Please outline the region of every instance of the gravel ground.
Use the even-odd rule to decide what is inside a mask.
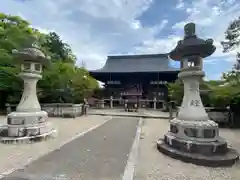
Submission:
[[[58,131],[57,136],[53,139],[51,139],[37,143],[29,144],[0,144],[0,174],[7,171],[10,171],[19,167],[34,159],[35,159],[49,152],[49,150],[56,149],[63,143],[68,140],[72,138],[78,134],[87,130],[99,124],[101,124],[110,119],[110,117],[96,116],[89,116],[85,117],[79,117],[75,119],[69,118],[64,119],[62,118],[49,118],[53,125]],[[4,124],[5,120],[5,117],[1,116],[0,119],[1,124]]]
[[[240,164],[239,162],[231,168],[211,168],[193,165],[194,164],[184,163],[178,160],[175,160],[164,155],[159,152],[156,147],[156,141],[158,138],[162,138],[164,134],[168,131],[169,125],[168,120],[157,119],[145,119],[144,124],[142,130],[139,153],[139,157],[137,165],[135,172],[135,176],[134,180],[206,180],[210,179],[219,180],[240,180]],[[238,138],[240,137],[240,130],[220,129],[220,134],[229,141],[230,144],[240,152],[240,142]]]

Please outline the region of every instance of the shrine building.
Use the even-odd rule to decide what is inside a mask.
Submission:
[[[168,95],[168,90],[166,84],[170,82],[174,82],[177,78],[180,69],[175,68],[170,65],[170,61],[167,54],[149,54],[145,55],[130,55],[112,56],[108,56],[107,60],[104,66],[100,69],[89,71],[90,75],[97,80],[104,83],[104,93],[103,98],[107,100],[110,97],[117,101],[123,99],[130,99],[134,96],[145,105],[150,107],[154,99],[158,102],[163,102],[167,101]]]

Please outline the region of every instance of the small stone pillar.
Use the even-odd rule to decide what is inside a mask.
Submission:
[[[45,57],[45,55],[38,49],[33,47],[31,48],[27,48],[20,50],[14,50],[13,54],[16,60],[16,62],[21,64],[21,71],[18,76],[24,81],[24,88],[21,99],[16,109],[16,112],[12,112],[7,115],[8,122],[7,127],[7,131],[8,137],[2,137],[1,139],[2,141],[7,140],[11,140],[15,141],[21,139],[31,139],[43,137],[46,137],[53,134],[56,130],[53,129],[48,121],[48,116],[47,112],[41,110],[41,107],[38,100],[37,93],[37,89],[36,87],[38,80],[42,78],[41,74],[43,66],[48,67],[50,64],[50,60]]]
[[[155,96],[153,99],[153,109],[156,110],[156,106],[157,100]]]
[[[100,107],[100,109],[104,109],[104,99],[102,99],[99,101]]]
[[[169,116],[171,120],[173,117],[173,106],[174,106],[172,101],[171,100],[168,104]]]
[[[128,111],[128,102],[127,98],[124,102],[124,107],[125,111]]]
[[[82,114],[86,116],[88,112],[88,108],[89,106],[88,102],[86,98],[84,98],[84,102],[82,106],[83,106],[83,113]]]
[[[87,104],[83,104],[82,107],[82,108],[81,112],[82,110],[81,115],[83,115],[87,116],[88,110],[88,105]]]
[[[113,98],[114,97],[110,96],[110,108],[113,108]]]
[[[162,107],[163,108],[161,108],[163,112],[168,112],[168,105],[167,101],[163,100],[161,101],[162,105],[161,103]]]
[[[10,104],[7,103],[6,106],[6,111],[7,115],[11,113],[12,112]]]

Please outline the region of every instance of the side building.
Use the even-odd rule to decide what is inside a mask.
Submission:
[[[112,56],[108,56],[107,60],[105,64],[101,69],[89,71],[90,75],[99,81],[104,83],[105,90],[103,98],[108,99],[112,96],[114,100],[125,99],[130,99],[134,96],[138,98],[144,104],[149,107],[153,106],[153,100],[157,101],[158,106],[162,106],[162,102],[166,101],[168,96],[168,90],[166,84],[170,82],[174,82],[177,78],[178,72],[179,74],[179,69],[171,67],[169,59],[167,54],[149,54],[147,55],[134,55]]]

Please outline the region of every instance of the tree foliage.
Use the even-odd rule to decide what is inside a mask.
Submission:
[[[239,47],[240,43],[240,17],[239,17],[231,22],[230,23],[226,31],[225,32],[225,41],[222,41],[221,43],[223,47],[223,52],[228,52],[234,50]],[[233,69],[236,70],[240,70],[240,52],[237,52],[236,55],[236,64],[235,64]]]
[[[228,52],[234,49],[240,45],[240,17],[238,17],[238,18],[231,22],[228,27],[225,33],[225,37],[226,41],[223,41],[221,42],[223,46],[223,50],[224,52]]]
[[[42,39],[42,43],[41,45],[45,53],[49,54],[49,55],[53,62],[61,60],[63,62],[75,63],[76,59],[77,59],[75,55],[73,54],[71,49],[69,45],[65,43],[61,40],[59,35],[54,32],[50,32],[49,34],[45,35]]]
[[[184,94],[184,88],[183,84],[181,80],[177,80],[177,81],[174,82],[176,83],[169,83],[168,86],[168,94],[169,98],[171,101],[175,101],[176,103],[176,104],[180,105]]]
[[[29,47],[33,44],[38,45],[40,49],[44,52],[46,56],[50,57],[52,64],[51,68],[43,70],[43,77],[38,84],[38,92],[40,101],[45,103],[58,102],[60,100],[64,102],[74,102],[78,103],[82,101],[83,97],[89,96],[99,86],[96,80],[90,77],[86,69],[77,67],[75,64],[77,58],[73,53],[69,45],[61,40],[60,36],[55,32],[51,32],[47,34],[42,33],[31,27],[29,23],[17,16],[13,16],[1,13],[0,14],[0,98],[0,110],[8,100],[11,103],[18,103],[20,99],[23,83],[21,79],[17,76],[20,68],[13,61],[12,50]]]
[[[215,96],[218,96],[220,100],[221,99],[230,104],[238,104],[240,105],[240,77],[240,52],[236,52],[236,63],[230,71],[223,73],[222,78],[225,82],[225,85],[215,90],[216,91]],[[222,41],[223,51],[224,52],[228,52],[234,50],[235,50],[239,47],[240,43],[240,17],[238,17],[238,18],[232,21],[229,25],[225,33],[225,41]]]
[[[86,97],[90,96],[94,89],[98,88],[98,84],[96,80],[89,76],[88,72],[85,69],[74,66],[71,63],[57,62],[52,66],[52,68],[45,71],[43,75],[43,79],[39,82],[39,88],[44,90],[44,93],[40,95],[40,100],[43,102],[48,102],[48,99],[52,99],[52,101],[57,102],[61,101],[66,102],[71,102],[73,103],[81,101],[84,97]]]
[[[17,49],[23,47],[25,47],[29,45],[33,42],[34,38],[34,30],[33,30],[29,27],[29,23],[27,21],[23,20],[17,16],[11,16],[0,13],[0,89],[7,90],[5,89],[10,90],[8,89],[13,88],[15,91],[19,85],[19,81],[15,76],[18,71],[18,69],[14,66],[13,65],[12,57],[11,53],[13,49]],[[11,87],[12,85],[11,83],[18,85],[16,86]]]

